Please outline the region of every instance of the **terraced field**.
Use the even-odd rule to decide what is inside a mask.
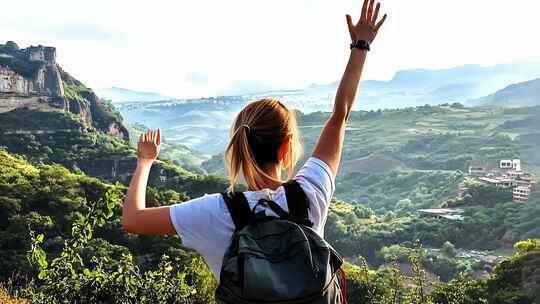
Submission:
[[[448,197],[454,196],[470,161],[476,159],[492,161],[509,158],[521,158],[524,169],[540,176],[540,156],[538,152],[540,147],[540,107],[509,109],[481,108],[467,108],[457,105],[427,106],[397,110],[353,112],[350,118],[343,155],[343,164],[336,189],[336,196],[342,199],[364,202],[371,207],[382,212],[388,209],[393,210],[400,200],[411,200],[413,205],[425,207],[437,206]],[[311,151],[324,122],[330,114],[321,112],[300,116],[300,122],[306,152]]]

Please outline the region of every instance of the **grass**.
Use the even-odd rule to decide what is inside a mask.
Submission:
[[[64,82],[63,85],[64,89],[64,93],[67,98],[71,100],[74,100],[82,104],[88,105],[88,103],[87,99],[82,96],[81,93],[88,92],[90,91],[87,87],[81,84],[79,85],[71,85]]]

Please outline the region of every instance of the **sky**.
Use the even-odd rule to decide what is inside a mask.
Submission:
[[[313,83],[325,84],[339,80],[347,61],[349,38],[345,18],[347,13],[356,18],[360,15],[362,0],[201,0],[191,1],[175,0],[131,1],[115,0],[46,0],[6,1],[0,11],[0,44],[12,39],[21,47],[40,44],[57,47],[57,60],[64,69],[90,87],[99,88],[114,86],[144,91],[152,91],[175,97],[209,96],[246,93],[252,91],[301,88]],[[491,65],[501,63],[540,61],[540,0],[382,0],[382,8],[389,16],[372,47],[365,72],[365,79],[390,80],[397,70],[415,68],[445,68],[468,64]]]

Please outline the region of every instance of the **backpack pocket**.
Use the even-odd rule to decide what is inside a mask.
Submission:
[[[245,298],[249,299],[270,300],[275,301],[296,299],[308,296],[322,289],[324,282],[316,277],[311,264],[306,260],[303,247],[299,246],[291,249],[286,256],[268,256],[260,253],[252,254],[245,254],[243,258],[244,265],[243,268],[244,273],[243,278],[243,293]]]

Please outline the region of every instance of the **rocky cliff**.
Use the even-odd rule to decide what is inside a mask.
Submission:
[[[111,104],[99,98],[93,91],[61,69],[56,60],[56,51],[55,47],[31,46],[25,49],[21,49],[13,42],[9,41],[4,45],[0,45],[0,113],[14,110],[18,108],[27,108],[40,111],[67,111],[79,115],[87,128],[96,128],[112,136],[128,140],[128,132],[122,123],[122,118]]]

